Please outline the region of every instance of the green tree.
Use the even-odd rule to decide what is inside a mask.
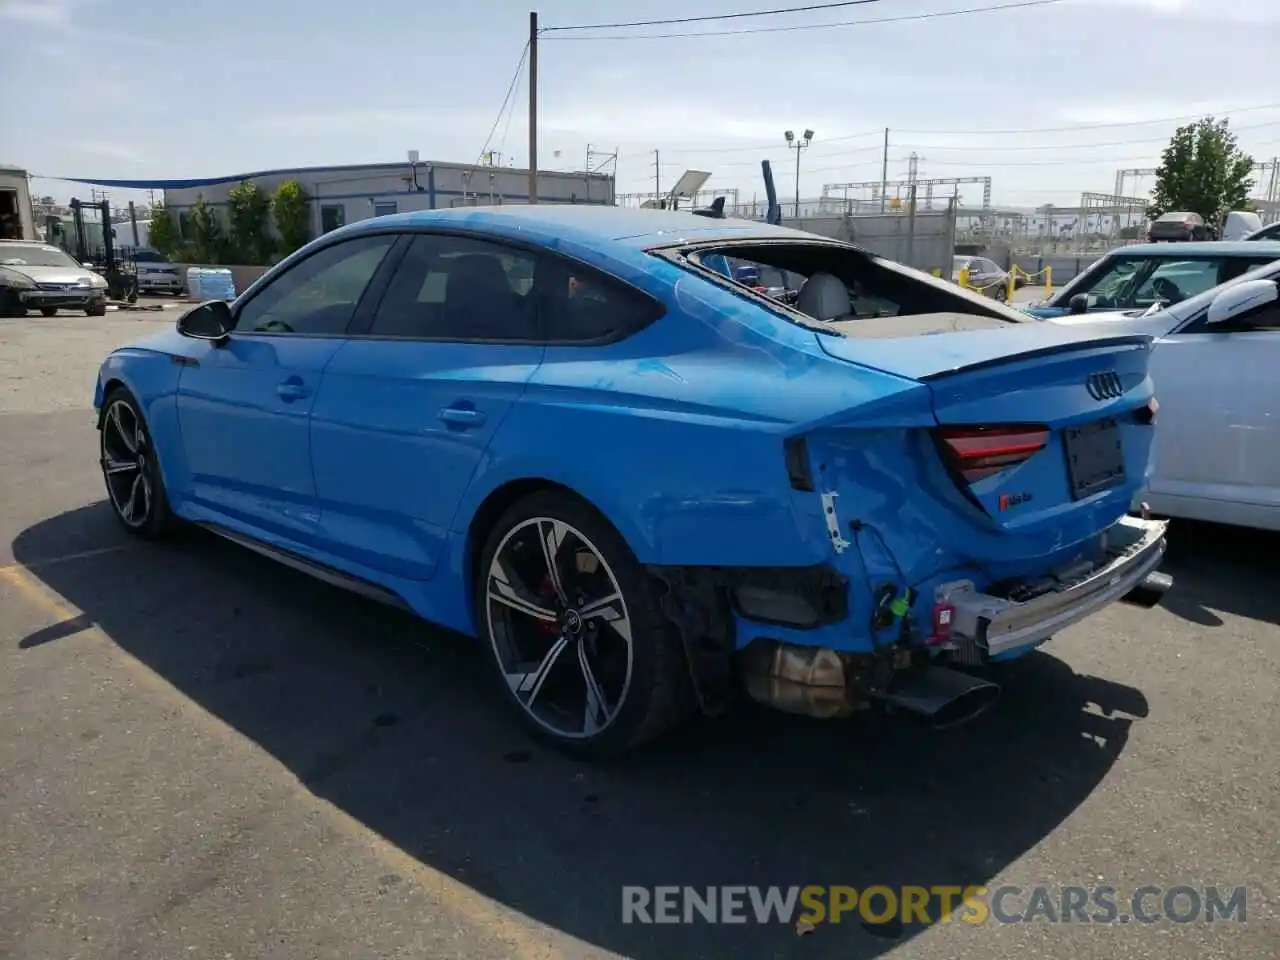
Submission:
[[[181,238],[174,218],[164,205],[158,204],[152,207],[149,230],[149,245],[159,253],[174,260],[182,260],[184,252]]]
[[[226,258],[226,248],[227,244],[222,231],[222,226],[215,212],[200,195],[192,208],[189,219],[191,231],[191,244],[193,256],[197,263],[210,264],[222,263]]]
[[[270,200],[254,182],[243,181],[231,190],[228,197],[228,215],[230,230],[229,245],[230,258],[239,264],[252,265],[265,264],[269,258],[271,245],[268,230],[270,215]]]
[[[271,199],[271,210],[280,239],[280,256],[286,256],[307,243],[310,238],[310,197],[297,180],[289,180],[282,183],[274,192]]]
[[[1254,184],[1252,175],[1254,160],[1238,147],[1235,135],[1229,131],[1228,120],[1206,117],[1194,123],[1179,127],[1164,152],[1156,174],[1156,182],[1148,215],[1152,220],[1170,211],[1189,211],[1199,214],[1208,225],[1218,226],[1229,211],[1252,208],[1247,197]]]

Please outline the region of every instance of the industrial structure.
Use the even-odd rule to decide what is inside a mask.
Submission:
[[[313,233],[319,235],[351,222],[376,216],[427,209],[528,202],[529,171],[494,165],[420,161],[415,150],[406,162],[280,169],[181,181],[163,181],[140,186],[163,187],[165,207],[183,228],[191,209],[201,198],[210,208],[225,208],[230,191],[243,181],[252,182],[268,195],[286,181],[297,181],[311,200]],[[537,172],[538,203],[575,203],[611,205],[615,203],[614,176],[600,172]]]

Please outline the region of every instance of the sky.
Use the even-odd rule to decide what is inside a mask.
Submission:
[[[826,184],[880,179],[885,127],[889,128],[888,176],[904,178],[914,151],[920,177],[993,177],[993,199],[1000,205],[1074,204],[1082,191],[1113,193],[1117,169],[1153,167],[1179,119],[1229,114],[1242,146],[1263,161],[1280,154],[1280,0],[1067,0],[1016,9],[831,27],[813,25],[935,14],[1016,0],[870,0],[836,10],[626,30],[554,30],[577,25],[707,15],[801,5],[805,0],[485,0],[447,6],[442,0],[216,0],[0,0],[0,85],[8,93],[0,119],[0,160],[37,175],[36,192],[64,199],[89,189],[44,177],[185,178],[295,166],[398,161],[415,148],[424,160],[475,162],[486,145],[518,167],[528,163],[528,86],[522,63],[532,2],[539,5],[539,160],[544,169],[584,169],[588,148],[616,159],[618,193],[653,190],[655,149],[665,189],[687,168],[710,172],[709,188],[738,190],[742,201],[763,196],[759,160],[771,159],[783,200],[795,195],[795,155],[786,148],[783,131],[812,129],[816,136],[800,157],[800,193],[815,198]],[[703,37],[668,35],[765,28],[789,29]],[[1147,193],[1152,179],[1128,180],[1125,193]],[[980,202],[980,188],[962,187],[965,204]]]

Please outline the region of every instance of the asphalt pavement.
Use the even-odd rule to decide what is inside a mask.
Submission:
[[[1280,537],[1187,524],[1172,530],[1174,590],[1156,611],[1114,606],[1007,670],[1004,699],[974,723],[941,733],[877,713],[817,722],[748,707],[689,727],[624,762],[593,768],[533,745],[499,701],[478,645],[306,578],[243,549],[194,531],[164,544],[136,543],[118,529],[104,500],[90,406],[95,366],[110,347],[172,322],[172,311],[139,314],[0,321],[0,902],[0,958],[403,958],[754,957],[1122,960],[1280,957],[1278,695],[1280,691]],[[622,924],[623,885],[736,885],[1113,886],[1126,894],[1145,885],[1247,887],[1247,922],[869,924],[851,915],[838,925]]]

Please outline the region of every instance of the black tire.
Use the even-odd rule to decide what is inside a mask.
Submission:
[[[85,312],[86,316],[95,317],[101,317],[105,316],[107,312],[106,303],[98,303],[85,308]]]
[[[994,291],[994,298],[999,302],[1005,302],[1007,299],[1007,285],[1002,283],[997,285]]]
[[[100,462],[109,503],[117,519],[130,534],[147,539],[159,538],[178,528],[181,524],[171,511],[157,454],[139,404],[127,389],[117,386],[108,392],[103,402],[103,415],[100,427]],[[135,445],[131,450],[128,439],[131,434]],[[143,508],[140,498],[146,499]]]
[[[693,711],[693,695],[683,648],[674,629],[661,613],[657,585],[637,560],[621,535],[591,506],[566,492],[546,491],[529,496],[509,508],[490,532],[476,571],[473,597],[478,635],[488,650],[503,697],[534,736],[576,757],[601,760],[621,755],[668,731]],[[546,595],[537,595],[523,583],[539,570],[547,570],[544,530],[564,532],[558,541],[556,582]],[[558,611],[558,620],[552,624],[492,597],[491,584],[544,605],[544,612]],[[580,618],[557,603],[554,594],[577,592],[577,605],[586,615]],[[574,692],[581,687],[583,704],[577,711],[582,730],[573,730]],[[629,649],[625,681],[618,682],[623,638]],[[615,582],[619,599],[606,607],[590,602],[608,594]],[[500,583],[492,574],[501,548],[503,560]],[[584,559],[594,554],[604,566],[585,565]],[[605,719],[598,729],[589,730],[592,716]],[[573,555],[573,571],[564,566],[566,555]],[[591,594],[583,607],[584,584]],[[519,691],[532,684],[526,700]],[[595,606],[601,615],[588,615]],[[592,702],[604,708],[593,712]],[[560,644],[562,654],[551,653]]]
[[[20,318],[26,316],[27,310],[18,293],[8,288],[0,288],[0,317],[9,318]]]
[[[54,307],[41,307],[39,310],[42,316],[47,318],[54,317],[58,312],[58,308]]]

